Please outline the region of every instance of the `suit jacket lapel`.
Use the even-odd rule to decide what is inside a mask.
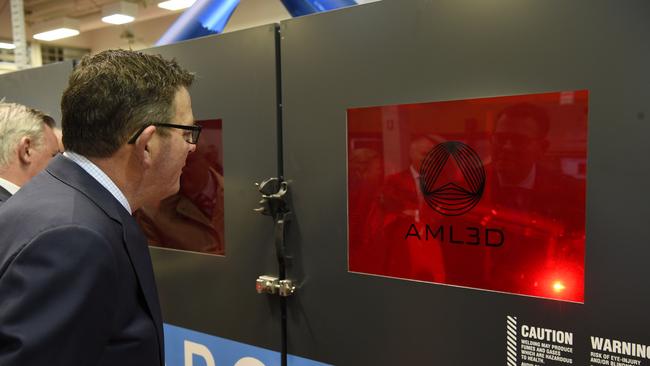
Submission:
[[[0,186],[0,203],[1,203],[7,200],[12,196],[10,192],[7,191],[4,187]]]
[[[56,156],[46,169],[49,173],[66,184],[76,189],[98,205],[108,216],[122,225],[124,243],[145,299],[146,304],[156,326],[160,354],[163,361],[163,353],[162,319],[155,281],[147,244],[147,240],[134,219],[115,198],[112,194],[108,191],[83,169],[75,163],[63,156]]]
[[[160,348],[161,361],[164,359],[163,350],[162,318],[155,279],[153,275],[153,269],[146,238],[134,218],[123,209],[122,220],[124,240],[126,248],[129,254],[146,302],[155,324]]]

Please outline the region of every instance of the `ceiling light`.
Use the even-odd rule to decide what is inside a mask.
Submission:
[[[17,47],[12,43],[10,43],[0,42],[0,49],[14,49]]]
[[[196,1],[197,0],[167,0],[169,1],[165,1],[158,3],[158,7],[172,11],[179,10],[191,7]]]
[[[45,22],[35,25],[33,28],[34,33],[33,38],[44,41],[51,41],[74,36],[79,35],[79,21],[71,18],[60,18]]]
[[[80,33],[77,29],[62,28],[58,28],[53,30],[39,33],[34,35],[33,38],[44,41],[51,41],[71,37],[78,35]]]
[[[114,24],[118,25],[133,22],[135,18],[131,16],[120,14],[113,14],[113,15],[102,17],[102,21],[106,23]]]
[[[102,7],[102,21],[106,23],[115,24],[122,24],[129,23],[134,21],[137,14],[138,9],[138,5],[134,3],[124,1],[120,1],[115,3],[109,4]]]

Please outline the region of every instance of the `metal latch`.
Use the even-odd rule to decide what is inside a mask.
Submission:
[[[254,209],[255,212],[272,217],[275,225],[274,236],[274,241],[279,268],[279,277],[275,277],[266,275],[260,276],[256,281],[256,289],[258,293],[263,294],[263,293],[277,295],[284,297],[291,296],[296,290],[293,280],[286,279],[286,262],[289,257],[286,255],[285,232],[288,223],[291,217],[291,212],[287,200],[289,184],[280,178],[270,178],[256,184],[259,191],[262,195],[262,199],[259,202],[259,207]]]
[[[255,184],[262,195],[262,198],[259,202],[260,207],[254,209],[255,212],[265,215],[275,217],[279,214],[289,213],[285,196],[288,191],[288,182],[282,181],[278,178],[270,178]]]
[[[276,294],[282,297],[286,297],[290,296],[295,292],[296,288],[292,280],[284,279],[286,280],[280,280],[276,277],[263,275],[259,277],[256,281],[256,291],[260,294],[266,293],[267,294]]]

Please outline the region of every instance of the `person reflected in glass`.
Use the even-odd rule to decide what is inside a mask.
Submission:
[[[505,228],[506,239],[503,247],[490,252],[493,264],[493,280],[502,284],[510,290],[518,288],[528,290],[543,287],[542,277],[557,267],[561,261],[577,252],[571,237],[576,231],[584,230],[584,197],[576,193],[584,191],[584,180],[580,180],[563,173],[560,164],[559,157],[550,154],[550,116],[543,107],[528,103],[520,103],[505,108],[497,116],[494,132],[491,137],[493,169],[493,181],[490,185],[490,199],[494,202],[492,222]]]
[[[223,171],[221,167],[221,155],[217,150],[216,145],[198,143],[196,152],[188,157],[181,178],[181,187],[179,192],[161,201],[155,205],[149,205],[144,207],[135,214],[136,218],[143,228],[150,245],[162,247],[220,255],[225,255],[224,236],[224,190]]]
[[[426,224],[430,222],[433,211],[425,204],[420,184],[420,170],[423,160],[436,144],[430,136],[422,135],[412,139],[408,146],[409,165],[406,169],[386,177],[381,192],[378,197],[377,204],[370,213],[370,219],[372,223],[368,227],[377,233],[373,244],[376,248],[385,258],[376,260],[384,266],[379,270],[392,276],[405,277],[428,281],[444,282],[445,273],[440,246],[408,235],[413,224],[419,231],[424,232]]]

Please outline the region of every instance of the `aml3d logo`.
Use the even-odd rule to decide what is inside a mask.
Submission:
[[[484,166],[478,154],[466,144],[456,141],[451,141],[439,144],[429,151],[423,160],[420,169],[420,186],[425,202],[435,211],[445,216],[457,216],[465,214],[477,205],[483,194],[486,183],[486,174]],[[419,240],[437,240],[454,244],[481,245],[488,247],[501,247],[505,240],[505,233],[499,228],[492,228],[481,226],[457,227],[453,225],[431,225],[427,223],[419,226],[413,222],[405,233],[405,239],[413,238]]]
[[[420,183],[425,202],[433,209],[444,216],[457,216],[466,213],[479,203],[484,190],[486,181],[486,173],[482,162],[478,154],[467,145],[456,141],[450,141],[436,145],[424,159],[420,168]],[[451,178],[445,173],[454,168],[454,173],[462,173],[453,175],[456,179]]]

